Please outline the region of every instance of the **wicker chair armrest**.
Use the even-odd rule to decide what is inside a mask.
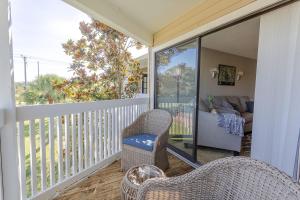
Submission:
[[[153,152],[157,152],[156,151],[161,149],[165,147],[167,143],[168,139],[168,131],[167,131],[163,133],[158,135],[154,143]]]
[[[157,178],[148,180],[143,183],[138,192],[137,196],[137,200],[147,200],[154,199],[161,200],[159,199],[169,200],[173,200],[186,199],[181,197],[187,196],[186,193],[190,191],[191,192],[193,191],[193,187],[202,187],[198,185],[196,186],[195,183],[190,183],[186,182],[186,180],[184,177],[183,179],[175,177],[176,178]],[[191,194],[196,197],[194,198],[201,196],[201,194],[197,193],[199,194]]]

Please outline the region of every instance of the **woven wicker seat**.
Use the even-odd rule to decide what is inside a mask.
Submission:
[[[147,199],[164,200],[172,199],[173,200],[191,200],[195,199],[204,200],[278,200],[300,200],[300,186],[298,183],[294,183],[290,177],[276,169],[264,163],[247,158],[241,157],[231,157],[228,158],[217,160],[207,164],[185,175],[172,178],[151,179],[144,182],[138,192],[138,199],[141,200]]]
[[[149,111],[142,114],[129,126],[125,128],[122,132],[122,139],[135,135],[143,133],[151,133],[157,135],[154,144],[152,151],[148,151],[135,147],[128,145],[122,143],[121,166],[123,171],[127,171],[130,167],[142,164],[156,165],[158,167],[163,170],[167,169],[169,165],[166,151],[166,147],[168,136],[169,129],[172,123],[172,119],[171,114],[166,111],[158,109],[153,110]]]

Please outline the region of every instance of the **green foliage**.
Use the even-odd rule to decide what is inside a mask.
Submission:
[[[44,104],[49,103],[47,104],[59,103],[64,100],[64,96],[62,92],[57,91],[54,87],[59,84],[63,83],[64,79],[56,75],[44,75],[29,83],[29,84],[26,89],[22,91],[21,97],[22,101],[26,103],[27,104]]]
[[[181,96],[189,97],[194,95],[196,91],[196,88],[194,84],[195,80],[196,72],[193,68],[186,66],[186,64],[179,64],[165,71],[166,72],[160,73],[158,74],[159,84],[159,94],[165,97],[175,97],[177,93],[177,90],[179,89],[180,93],[180,97]],[[177,88],[178,84],[179,88]]]
[[[106,99],[115,99],[131,97],[138,92],[138,83],[142,77],[142,73],[139,62],[133,59],[129,51],[129,48],[136,48],[138,49],[142,47],[140,43],[125,35],[96,20],[93,20],[89,23],[81,22],[79,28],[82,35],[80,39],[76,41],[70,40],[63,44],[64,49],[66,54],[72,57],[72,64],[69,70],[73,72],[73,77],[62,84],[56,86],[57,90],[61,90],[71,99],[77,101],[86,101]]]

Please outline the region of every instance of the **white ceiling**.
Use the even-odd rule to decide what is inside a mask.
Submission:
[[[157,32],[177,18],[183,15],[197,5],[202,3],[208,0],[64,0],[64,1],[86,13],[92,17],[99,20],[108,25],[150,46],[153,42],[153,34]]]
[[[257,54],[259,37],[259,31],[260,21],[259,17],[254,19],[250,20],[234,26],[220,31],[207,36],[202,39],[202,46],[208,48],[232,54],[250,58],[255,59],[257,58]]]
[[[154,33],[158,31],[162,28],[170,23],[176,18],[182,15],[192,8],[196,5],[204,1],[205,0],[105,0],[119,9],[123,12],[123,14],[136,21],[136,23],[144,27],[151,32]]]

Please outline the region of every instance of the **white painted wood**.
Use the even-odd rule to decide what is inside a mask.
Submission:
[[[107,150],[108,148],[107,153],[109,157],[112,153],[111,150],[112,134],[112,125],[111,120],[112,118],[111,113],[111,109],[107,109]]]
[[[111,131],[112,135],[111,144],[111,151],[113,155],[116,151],[115,146],[116,148],[115,143],[116,136],[115,133],[116,132],[115,125],[115,108],[112,108],[111,111]]]
[[[62,133],[63,135],[62,130],[62,121],[61,116],[58,116],[57,119],[57,132],[58,148],[58,182],[61,182],[63,179],[64,174],[63,173],[63,152],[62,148],[63,150]]]
[[[82,132],[82,113],[79,113],[78,116],[78,170],[80,173],[83,169],[83,149]]]
[[[149,103],[149,102],[148,98],[138,98],[134,99],[127,99],[109,100],[92,102],[76,103],[62,104],[40,105],[18,106],[17,109],[17,121],[23,120],[23,121],[27,120],[34,119],[49,117],[55,117],[60,115],[62,116],[68,114],[86,112],[92,110],[99,110],[106,109],[119,106],[123,106],[136,104],[145,105]]]
[[[104,139],[103,137],[104,141],[104,158],[107,158],[107,145],[108,147],[107,143],[108,133],[107,129],[108,131],[107,124],[108,124],[107,121],[107,115],[108,117],[107,112],[107,111],[108,110],[104,109]]]
[[[25,141],[24,134],[24,122],[22,121],[21,120],[18,124],[18,133],[19,139],[18,137],[19,143],[19,172],[20,190],[20,194],[21,200],[25,200],[26,198],[26,179],[25,162],[25,144],[24,139]],[[1,125],[0,128],[2,127]]]
[[[30,169],[31,175],[30,173],[31,179],[31,192],[34,196],[37,192],[37,182],[36,165],[36,145],[35,128],[35,122],[34,120],[30,120],[29,124],[29,128],[30,144]]]
[[[89,124],[89,159],[90,163],[89,163],[91,167],[94,163],[94,137],[93,122],[94,124],[93,116],[93,112],[91,112],[93,111],[89,112],[89,120],[88,118]]]
[[[260,35],[256,84],[254,117],[254,121],[252,139],[252,157],[269,163],[284,171],[292,176],[295,160],[297,141],[300,127],[299,123],[300,115],[300,108],[299,104],[300,94],[299,86],[300,66],[300,2],[298,2],[264,15],[261,18]]]
[[[83,1],[81,0],[63,0],[66,2],[96,19],[125,34],[141,42],[146,45],[151,46],[153,41],[153,37],[151,33],[139,23],[130,19],[120,11],[120,9],[114,6],[110,3],[102,0],[96,2],[92,0],[87,0]]]
[[[41,168],[41,190],[43,191],[45,190],[47,186],[46,181],[47,183],[46,172],[46,152],[45,135],[45,119],[39,119],[39,123],[40,139],[40,150]]]
[[[71,116],[72,126],[72,175],[75,175],[77,171],[77,155],[76,151],[77,153],[76,142],[76,114],[72,114]]]
[[[103,142],[104,142],[103,139],[103,113],[101,109],[99,112],[99,155],[100,161],[103,160],[103,153],[104,155],[103,150],[104,152],[103,145],[104,147]]]
[[[65,176],[68,177],[70,176],[70,162],[69,155],[70,151],[69,149],[70,143],[69,145],[70,137],[69,139],[70,134],[69,129],[70,131],[69,122],[69,115],[65,115],[64,117],[65,121],[64,120],[65,126],[65,139],[64,137],[65,141]]]
[[[85,169],[89,167],[89,145],[88,130],[88,119],[87,112],[84,112],[84,161],[85,165],[84,167]]]
[[[95,163],[98,163],[99,161],[99,113],[100,112],[96,111],[94,113],[95,118],[94,116],[94,129],[95,127],[94,133],[95,149],[93,153],[94,153],[95,161]]]
[[[120,114],[119,110],[120,112],[120,107],[117,107],[116,109],[115,122],[116,120],[115,126],[116,124],[116,145],[115,143],[116,148],[116,152],[119,152],[120,148],[119,146],[120,138],[119,140],[120,136]]]
[[[55,165],[54,167],[55,158],[54,149],[55,151],[54,140],[55,136],[54,129],[54,119],[55,118],[51,117],[49,119],[49,143],[50,159],[50,170],[49,168],[50,174],[50,186],[53,186],[55,183]]]
[[[16,127],[16,115],[15,98],[14,75],[13,60],[11,24],[11,18],[10,5],[9,0],[1,0],[0,3],[0,72],[1,70],[0,77],[0,110],[5,110],[5,113],[0,116],[2,116],[5,114],[5,124],[2,123],[0,130],[1,137],[0,146],[1,150],[0,161],[1,167],[2,169],[0,173],[0,199],[16,200],[20,199],[20,187],[18,173],[18,155]]]

